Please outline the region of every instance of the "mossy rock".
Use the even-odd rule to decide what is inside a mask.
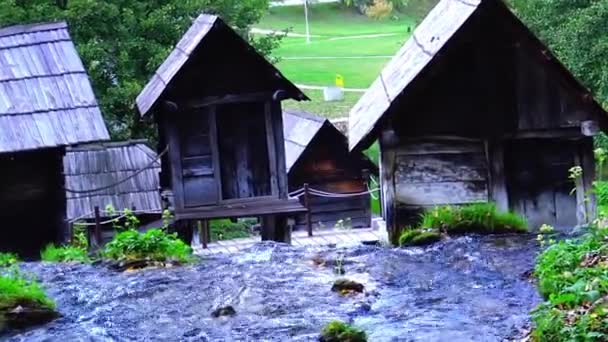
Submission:
[[[339,279],[334,282],[331,291],[337,292],[341,294],[358,293],[362,293],[364,290],[364,285],[355,281],[347,279]]]
[[[367,342],[367,336],[365,332],[361,330],[343,322],[339,321],[332,321],[325,326],[322,331],[321,335],[319,339],[320,342]]]
[[[441,240],[441,236],[439,233],[432,231],[425,231],[416,229],[414,230],[407,230],[402,233],[399,239],[399,245],[403,247],[410,246],[422,246],[431,244],[437,242]]]
[[[60,314],[53,309],[35,302],[23,301],[25,302],[9,307],[0,308],[0,333],[4,329],[24,329],[45,324],[61,316]]]

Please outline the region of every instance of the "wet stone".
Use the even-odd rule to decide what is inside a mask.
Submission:
[[[331,290],[342,294],[357,293],[362,293],[364,289],[364,285],[355,281],[347,279],[339,279],[334,282]]]
[[[19,305],[14,308],[7,310],[3,315],[0,310],[0,321],[4,321],[4,324],[0,324],[0,326],[5,325],[7,329],[24,329],[45,324],[61,316],[58,313],[52,309],[31,305]]]
[[[211,316],[217,318],[225,316],[232,316],[236,315],[236,311],[235,310],[232,306],[229,305],[225,306],[218,307],[212,311]]]

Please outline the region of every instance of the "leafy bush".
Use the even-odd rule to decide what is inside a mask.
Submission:
[[[144,260],[190,262],[192,255],[192,249],[177,237],[177,233],[170,234],[161,229],[151,229],[145,233],[141,233],[133,229],[116,234],[113,240],[106,245],[103,254],[108,259],[120,261]]]
[[[361,330],[343,322],[339,321],[332,321],[325,326],[322,331],[320,340],[323,342],[367,342],[367,336],[365,332]]]
[[[524,218],[516,214],[508,212],[499,212],[494,203],[478,203],[459,207],[455,206],[439,206],[424,213],[421,222],[421,227],[426,228],[433,228],[450,233],[467,233],[471,232],[482,233],[498,233],[521,232],[527,231],[527,223]]]
[[[0,252],[0,267],[9,267],[17,263],[19,260],[17,255],[12,253],[6,253]]]
[[[212,241],[229,240],[240,238],[246,238],[250,236],[250,231],[248,227],[251,222],[245,221],[238,221],[234,223],[227,219],[223,219],[219,220],[212,220],[210,223],[210,237]]]
[[[591,227],[589,232],[580,239],[561,241],[550,246],[538,257],[535,273],[538,279],[538,287],[546,302],[540,305],[533,313],[535,328],[531,336],[537,341],[602,341],[608,339],[608,251],[606,241],[608,237],[608,228],[599,228],[596,224]]]
[[[438,241],[442,238],[438,232],[430,231],[426,231],[419,229],[410,229],[402,232],[399,239],[399,245],[403,247],[408,246],[418,246],[430,244]]]

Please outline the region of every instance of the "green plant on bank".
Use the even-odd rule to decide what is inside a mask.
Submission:
[[[72,240],[69,245],[59,246],[52,244],[48,244],[41,252],[41,260],[48,262],[75,262],[86,263],[91,262],[88,251],[88,240],[86,234],[86,226],[77,223],[73,225]]]
[[[106,245],[102,253],[104,257],[111,260],[122,261],[147,260],[156,261],[175,261],[185,263],[192,260],[192,249],[177,237],[176,233],[168,233],[162,229],[152,229],[142,234],[134,229],[130,229],[125,231],[117,233],[111,242]]]
[[[417,228],[411,227],[406,227],[402,232],[399,238],[399,242],[400,246],[420,246],[436,242],[441,239],[441,233],[450,234],[476,233],[483,234],[508,233],[521,233],[527,231],[527,223],[524,218],[514,213],[508,212],[499,212],[494,203],[481,203],[462,206],[438,206],[423,213]]]
[[[21,274],[18,269],[14,268],[7,274],[0,275],[0,330],[1,332],[6,321],[6,314],[18,306],[37,309],[47,310],[51,311],[55,309],[55,303],[49,299],[41,285],[36,281],[32,279],[28,279]]]
[[[9,267],[14,265],[19,262],[19,258],[16,254],[10,253],[0,252],[0,267]]]
[[[125,231],[132,229],[138,229],[140,225],[140,221],[133,211],[133,210],[126,208],[121,212],[117,212],[112,204],[108,204],[105,209],[106,214],[111,217],[114,216],[119,216],[115,219],[112,222],[113,229],[117,232]],[[165,222],[164,213],[163,211],[163,223]]]
[[[325,342],[367,342],[367,336],[364,331],[350,325],[341,321],[336,321],[329,322],[323,329],[321,335],[320,341]]]
[[[591,226],[586,234],[580,238],[561,241],[552,244],[538,257],[534,275],[538,278],[539,291],[546,300],[533,311],[533,318],[535,325],[532,336],[535,341],[605,341],[608,337],[608,243],[608,229],[601,225],[602,220],[596,220]]]
[[[479,203],[462,206],[439,206],[423,213],[420,225],[423,228],[432,228],[449,233],[502,233],[523,232],[527,232],[527,222],[523,217],[514,213],[498,211],[494,203]]]

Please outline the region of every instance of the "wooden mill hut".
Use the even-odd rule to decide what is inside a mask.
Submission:
[[[361,193],[365,194],[351,197],[308,195],[300,196],[300,202],[309,208],[309,212],[300,214],[296,218],[296,229],[308,229],[308,218],[312,228],[332,228],[341,220],[353,228],[366,228],[371,226],[371,199],[367,189],[370,174],[377,174],[377,167],[361,152],[350,154],[348,150],[348,139],[327,119],[310,114],[291,110],[283,110],[283,116],[286,158],[286,164],[290,193],[303,189],[306,184],[312,189],[332,194],[339,194],[344,195]]]
[[[608,126],[606,113],[590,94],[511,11],[501,0],[441,0],[350,112],[350,149],[363,149],[379,138],[381,149],[381,177],[385,219],[394,239],[400,227],[412,222],[422,208],[444,204],[461,204],[492,201],[502,210],[513,210],[526,216],[532,229],[545,223],[566,229],[589,221],[594,216],[594,202],[584,200],[591,189],[594,174],[593,135]],[[569,178],[569,168],[581,166],[584,174],[573,183]],[[569,195],[574,187],[577,194]]]
[[[62,160],[66,145],[110,139],[84,68],[69,35],[66,23],[55,23],[13,26],[0,29],[0,221],[3,227],[0,239],[0,251],[9,250],[36,256],[45,243],[65,240],[67,232],[65,221],[66,203],[63,174]]]
[[[304,210],[297,200],[288,200],[288,191],[283,134],[281,101],[286,99],[307,100],[306,96],[258,53],[236,32],[218,17],[204,14],[198,17],[137,98],[137,105],[143,117],[152,116],[157,125],[160,139],[159,153],[168,152],[163,156],[160,183],[174,211],[176,220],[185,221],[232,217],[265,217],[263,239],[288,240],[287,236],[281,235],[288,230],[274,228],[285,226],[286,214]]]
[[[64,172],[66,188],[74,191],[66,193],[67,203],[67,219],[71,222],[80,222],[95,223],[95,210],[96,206],[99,211],[98,219],[103,222],[116,217],[111,211],[106,210],[107,206],[111,205],[117,213],[125,209],[134,210],[142,225],[159,220],[163,211],[159,190],[159,174],[161,167],[160,162],[155,151],[148,146],[146,140],[130,140],[132,141],[95,143],[80,145],[68,148],[64,160]],[[90,189],[100,189],[91,193]]]

